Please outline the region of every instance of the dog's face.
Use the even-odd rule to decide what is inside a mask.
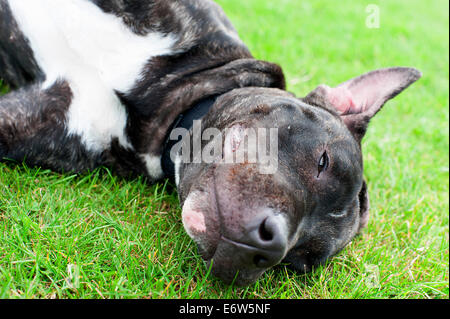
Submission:
[[[267,269],[283,261],[300,271],[309,271],[344,248],[367,222],[369,205],[366,185],[363,178],[363,166],[361,150],[361,141],[369,121],[388,99],[392,98],[420,77],[419,71],[407,68],[395,68],[375,71],[349,81],[335,88],[320,86],[303,99],[298,99],[282,90],[249,88],[235,90],[221,97],[203,120],[204,129],[214,127],[223,132],[223,148],[222,157],[232,156],[241,145],[247,145],[246,151],[249,156],[248,129],[264,129],[276,129],[277,139],[276,169],[269,173],[262,172],[262,163],[250,161],[248,155],[243,162],[227,164],[222,162],[179,165],[179,191],[183,209],[183,221],[188,234],[197,242],[201,256],[212,265],[212,273],[227,282],[235,281],[239,285],[245,285],[254,281]]]

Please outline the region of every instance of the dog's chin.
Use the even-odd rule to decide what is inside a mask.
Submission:
[[[243,256],[236,252],[232,246],[226,241],[221,240],[217,245],[213,245],[210,243],[199,241],[197,237],[196,240],[199,254],[205,262],[207,270],[215,277],[219,279],[226,284],[232,284],[238,286],[247,286],[255,282],[268,268],[258,268],[253,266],[249,266],[243,263]]]
[[[224,283],[228,285],[232,284],[236,286],[242,287],[247,286],[255,282],[267,269],[236,269],[231,266],[226,266],[226,264],[218,264],[218,260],[214,259],[211,259],[205,262],[209,270],[211,266],[211,274],[215,277],[219,279]]]
[[[228,241],[214,238],[208,238],[203,234],[195,234],[190,233],[192,239],[197,245],[197,251],[199,255],[205,263],[206,271],[226,284],[233,284],[237,286],[246,286],[251,284],[257,280],[268,268],[258,268],[244,263],[245,257],[240,254],[235,249]]]

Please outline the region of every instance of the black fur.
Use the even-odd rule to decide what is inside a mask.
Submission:
[[[72,96],[70,88],[66,82],[58,82],[48,89],[42,90],[40,84],[31,85],[12,92],[0,98],[0,143],[3,149],[3,157],[19,161],[25,160],[26,163],[33,166],[37,165],[57,171],[84,172],[94,168],[101,164],[101,154],[95,154],[86,150],[78,136],[68,134],[65,127],[66,112],[71,102]]]
[[[32,51],[29,46],[28,42],[23,35],[12,15],[8,4],[6,0],[0,0],[0,77],[12,88],[18,88],[35,81],[44,79],[44,75],[37,64]]]

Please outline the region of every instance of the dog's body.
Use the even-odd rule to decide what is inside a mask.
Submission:
[[[60,170],[82,172],[100,165],[112,166],[121,174],[147,175],[152,182],[163,177],[160,160],[164,140],[170,127],[178,115],[202,99],[243,86],[279,86],[278,79],[271,79],[271,65],[254,65],[246,62],[251,56],[218,6],[209,1],[142,1],[127,5],[127,1],[86,1],[82,0],[60,1],[41,1],[1,1],[1,18],[0,77],[15,88],[34,83],[10,98],[17,112],[26,118],[13,125],[25,126],[16,128],[15,137],[23,147],[8,147],[7,157],[20,160],[26,157],[29,163]],[[248,67],[249,76],[237,79],[231,75]],[[37,118],[43,113],[49,114],[51,124],[40,123]],[[203,80],[213,68],[216,79]],[[261,74],[260,78],[251,79],[252,72]],[[43,125],[48,130],[41,136],[39,131]],[[58,101],[50,102],[54,95],[59,97]],[[4,119],[12,116],[8,109],[8,116],[2,115]],[[3,143],[10,145],[15,141],[9,140]],[[8,130],[8,126],[2,125],[3,130]],[[38,99],[43,100],[36,106]]]
[[[415,69],[399,68],[379,70],[349,81],[335,88],[321,86],[302,100],[284,91],[284,78],[281,68],[271,63],[255,60],[219,7],[210,0],[154,0],[150,1],[102,0],[0,0],[0,77],[16,90],[0,98],[0,158],[10,158],[59,171],[85,172],[101,165],[109,166],[121,175],[144,175],[152,182],[171,174],[162,169],[161,159],[167,145],[167,137],[181,113],[189,112],[207,98],[214,98],[202,116],[203,129],[216,128],[221,131],[231,127],[231,133],[224,136],[224,153],[232,152],[242,139],[243,127],[278,128],[280,150],[278,171],[271,175],[259,174],[252,163],[233,165],[175,163],[176,179],[181,201],[185,228],[198,244],[204,260],[214,260],[214,273],[228,282],[239,272],[237,282],[243,284],[253,281],[266,269],[284,259],[300,270],[308,270],[341,250],[368,221],[367,187],[363,181],[360,143],[370,119],[385,103],[421,76]]]

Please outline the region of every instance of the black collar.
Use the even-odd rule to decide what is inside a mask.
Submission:
[[[199,120],[204,117],[217,100],[218,96],[214,96],[202,100],[185,112],[179,115],[169,130],[166,138],[162,156],[161,161],[162,168],[164,173],[166,177],[171,178],[175,177],[175,167],[173,162],[170,157],[170,152],[173,146],[181,140],[181,136],[176,140],[170,140],[170,133],[173,129],[178,128],[184,128],[188,130],[193,126],[193,120]]]

